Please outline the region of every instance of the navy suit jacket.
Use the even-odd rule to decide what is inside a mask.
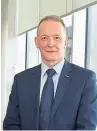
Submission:
[[[95,73],[91,71],[70,63],[66,61],[62,70],[59,81],[52,110],[50,123],[49,125],[49,129],[54,130],[88,130],[88,129],[92,130],[96,129],[97,121],[97,93],[96,80]],[[21,130],[19,129],[26,130],[38,130],[39,128],[39,110],[40,96],[39,98],[40,91],[41,65],[39,65],[33,68],[29,69],[28,69],[20,73],[15,76],[14,81],[9,99],[9,101],[6,115],[4,121],[3,125],[3,129],[8,130]]]

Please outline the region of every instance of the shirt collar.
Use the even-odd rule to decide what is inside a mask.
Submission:
[[[64,59],[61,61],[52,68],[57,72],[55,73],[60,74],[64,64],[65,60]],[[42,62],[41,67],[41,75],[44,76],[46,72],[49,68],[47,65]]]

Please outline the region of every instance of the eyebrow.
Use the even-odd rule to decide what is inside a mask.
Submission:
[[[56,34],[53,36],[60,36],[60,34]]]
[[[44,35],[40,35],[43,36],[49,36],[45,34],[42,34]]]
[[[52,36],[60,36],[60,34],[55,34]],[[42,34],[44,35],[40,35],[43,36],[49,36],[45,34]]]

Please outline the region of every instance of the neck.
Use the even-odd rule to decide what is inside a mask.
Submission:
[[[42,60],[44,64],[45,64],[50,68],[52,68],[61,61],[62,61],[62,59],[58,61],[48,61]]]

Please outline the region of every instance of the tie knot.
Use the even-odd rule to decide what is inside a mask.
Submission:
[[[49,69],[45,72],[47,72],[48,77],[51,77],[57,72],[53,69]]]

